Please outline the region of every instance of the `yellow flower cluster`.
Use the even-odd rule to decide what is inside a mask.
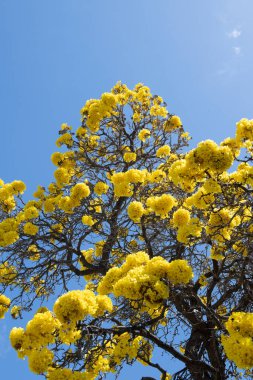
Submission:
[[[153,346],[141,336],[131,336],[129,332],[125,332],[121,334],[117,334],[112,337],[112,340],[105,344],[101,351],[101,347],[100,349],[101,354],[99,355],[96,354],[96,362],[94,364],[92,360],[92,349],[90,355],[89,360],[91,360],[91,364],[86,366],[87,371],[86,374],[87,376],[93,374],[100,372],[98,371],[107,372],[115,372],[115,366],[120,365],[122,361],[127,359],[131,361],[137,358],[137,360],[146,365],[146,364],[142,359],[150,360],[152,356]],[[96,353],[96,347],[93,351]]]
[[[229,179],[233,182],[235,181],[236,182],[249,185],[252,187],[253,185],[253,167],[251,166],[247,163],[242,163],[238,166],[237,170],[229,175]]]
[[[137,161],[136,160],[136,156],[137,157],[136,153],[132,152],[126,152],[123,157],[124,161],[128,163],[133,162]]]
[[[190,212],[186,209],[182,208],[178,208],[173,214],[173,222],[174,226],[178,228],[183,227],[189,223],[190,221]]]
[[[151,132],[147,129],[143,129],[139,132],[138,136],[139,140],[142,140],[140,141],[145,142],[147,138],[150,138],[151,136]]]
[[[21,181],[16,180],[10,183],[4,183],[4,181],[0,179],[0,209],[8,213],[15,209],[16,205],[15,199],[14,197],[20,194],[23,194],[26,188],[25,184]]]
[[[176,199],[172,196],[169,194],[162,194],[164,195],[149,197],[147,200],[146,204],[149,209],[154,212],[155,212],[156,215],[161,217],[162,218],[167,218],[169,213],[176,204]]]
[[[204,187],[200,187],[192,196],[188,197],[185,201],[185,204],[189,207],[193,206],[197,208],[198,209],[203,210],[209,208],[212,203],[214,202],[215,198],[213,194],[209,192],[206,191]]]
[[[10,245],[14,243],[19,239],[18,228],[19,224],[17,220],[14,218],[7,218],[0,222],[0,246],[4,247]]]
[[[176,115],[173,115],[165,122],[163,127],[166,132],[170,132],[182,126],[182,123],[180,117]]]
[[[16,318],[20,317],[21,313],[20,314],[21,310],[21,306],[14,305],[11,310],[10,312],[12,317],[15,319],[18,319]]]
[[[128,207],[128,214],[129,218],[135,222],[139,222],[141,218],[145,212],[145,210],[141,202],[135,201],[134,201],[130,203]]]
[[[228,336],[222,335],[221,340],[223,346],[228,359],[234,361],[237,367],[245,369],[249,369],[253,367],[253,313],[238,312],[234,312],[229,318],[225,325],[227,330],[230,335]]]
[[[54,354],[46,346],[51,343],[55,342],[57,332],[60,326],[59,321],[48,311],[41,310],[43,312],[37,312],[32,320],[27,323],[26,330],[22,328],[12,328],[10,335],[11,346],[17,351],[19,357],[23,358],[28,355],[28,363],[31,371],[37,374],[41,374],[47,371],[53,360]]]
[[[213,245],[210,250],[210,259],[214,260],[219,261],[224,259],[224,253],[225,247],[222,247],[222,245],[214,244]]]
[[[133,193],[133,189],[132,184],[140,183],[144,182],[147,176],[147,172],[145,170],[131,169],[129,171],[123,172],[114,173],[111,177],[110,180],[112,182],[114,186],[114,193],[115,197],[130,197]]]
[[[240,215],[236,215],[236,210],[231,210],[227,208],[223,208],[223,209],[212,212],[210,215],[206,229],[207,234],[211,236],[215,240],[222,242],[225,240],[229,240],[232,233],[234,227],[239,225],[241,221]]]
[[[24,216],[26,220],[33,219],[37,218],[39,215],[39,211],[36,207],[32,206],[24,210]]]
[[[248,336],[252,338],[253,338],[253,313],[239,312],[233,312],[231,316],[229,318],[225,325],[226,328],[230,335],[231,334],[238,333],[244,337]]]
[[[115,335],[112,343],[110,351],[110,355],[116,364],[120,364],[126,357],[131,360],[136,358],[139,351],[140,351],[141,347],[145,341],[141,336],[138,336],[134,338],[132,338],[128,332],[126,332],[120,335]]]
[[[36,235],[39,229],[36,225],[30,222],[29,222],[24,225],[24,233],[28,235]]]
[[[109,297],[97,298],[93,292],[89,290],[73,290],[63,295],[58,298],[54,305],[54,312],[57,317],[61,323],[75,323],[78,321],[84,319],[88,315],[96,316],[107,311],[111,312],[113,307],[111,301]]]
[[[54,173],[54,176],[58,187],[62,187],[64,184],[68,184],[70,181],[72,175],[72,171],[67,169],[63,167],[59,167],[61,168],[56,169]]]
[[[82,108],[81,113],[86,120],[87,118],[86,123],[87,127],[93,132],[95,132],[99,130],[101,120],[111,115],[117,103],[117,96],[111,93],[104,93],[101,98],[101,99],[98,100],[92,99],[86,102],[85,106]]]
[[[72,135],[69,133],[64,133],[63,135],[62,133],[58,139],[57,138],[56,145],[59,147],[63,145],[65,145],[70,148],[71,146],[72,148],[73,142]]]
[[[0,265],[0,283],[4,283],[9,284],[7,283],[11,284],[15,278],[16,276],[16,268],[13,266],[8,264],[7,260],[6,262]]]
[[[191,245],[191,237],[195,237],[193,238],[200,237],[201,235],[201,233],[203,228],[201,223],[199,219],[197,218],[191,218],[188,223],[183,225],[178,228],[177,235],[177,240],[182,243]]]
[[[84,215],[82,218],[82,223],[85,225],[91,226],[97,221],[95,220],[90,216],[88,215]]]
[[[80,206],[83,199],[88,197],[90,194],[90,190],[89,186],[85,183],[78,183],[74,185],[73,185],[70,190],[70,195],[64,196],[59,195],[59,196],[54,197],[50,197],[50,196],[43,201],[43,204],[45,212],[53,212],[55,209],[57,207],[67,213],[72,213],[73,209]]]
[[[228,146],[218,146],[214,141],[210,140],[206,140],[198,144],[197,148],[194,149],[186,155],[186,159],[193,167],[198,166],[202,170],[208,169],[215,172],[222,172],[228,169],[232,165],[233,161],[233,155],[231,151]]]
[[[236,141],[240,143],[241,143],[247,140],[253,141],[253,120],[249,120],[245,118],[242,118],[236,125],[237,129],[236,130]]]
[[[71,192],[70,192],[72,200],[79,205],[80,201],[84,198],[88,197],[90,193],[90,190],[88,186],[84,183],[78,183],[71,188]]]
[[[32,351],[30,355],[28,357],[28,364],[31,371],[36,374],[42,374],[47,371],[48,367],[52,364],[54,356],[53,352],[51,351],[47,348],[43,348],[41,349]]]
[[[160,157],[165,157],[169,155],[171,150],[169,149],[171,148],[167,145],[165,145],[161,147],[157,150],[156,155],[157,157],[162,158]]]
[[[99,181],[99,183],[98,181],[94,187],[94,192],[99,196],[100,196],[107,193],[107,192],[109,188],[109,187],[106,183]]]
[[[166,173],[162,170],[160,169],[159,169],[152,171],[153,172],[147,174],[147,180],[152,183],[159,183],[163,181],[166,177]]]
[[[127,173],[123,173],[119,172],[112,175],[111,180],[114,186],[114,193],[115,197],[129,197],[133,194],[132,187],[130,183],[126,174]]]
[[[167,116],[168,112],[166,109],[166,107],[161,107],[160,105],[157,104],[153,105],[150,109],[150,115],[153,116],[159,116],[165,118]]]
[[[11,301],[10,300],[9,298],[2,294],[0,296],[0,319],[3,319],[5,314],[8,310],[10,306]]]
[[[210,173],[219,174],[230,168],[234,160],[233,154],[228,145],[219,146],[211,140],[207,140],[198,144],[197,148],[190,151],[185,157],[175,161],[171,166],[169,170],[169,175],[174,184],[180,186],[184,191],[192,192],[195,188],[197,182],[203,182],[206,177],[206,171],[210,171]]]
[[[84,318],[89,314],[95,317],[101,316],[107,311],[111,312],[113,307],[110,298],[105,295],[95,295],[91,290],[78,290],[76,291],[71,291],[59,297],[55,303],[54,308],[55,317],[48,309],[43,307],[39,309],[32,319],[28,322],[25,330],[22,328],[12,328],[10,335],[11,346],[17,351],[20,358],[28,357],[29,368],[35,373],[39,374],[47,372],[52,363],[54,354],[46,347],[58,340],[65,344],[71,344],[81,337],[81,332],[76,329],[76,322]],[[57,374],[57,370],[55,373],[48,375],[53,377]],[[9,304],[8,299],[2,301]]]
[[[146,307],[153,309],[158,307],[165,298],[166,300],[169,296],[169,287],[164,280],[168,280],[173,284],[187,284],[193,277],[192,269],[185,260],[175,260],[170,263],[166,260],[159,256],[151,259],[149,257],[145,252],[140,251],[134,254],[128,255],[124,264],[119,268],[115,267],[110,269],[101,281],[98,287],[98,292],[101,294],[113,293],[116,297],[123,296],[131,300],[142,301]]]

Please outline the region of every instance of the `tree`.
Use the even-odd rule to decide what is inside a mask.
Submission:
[[[53,153],[51,159],[57,168],[54,173],[55,181],[46,188],[39,186],[32,201],[24,202],[21,196],[25,189],[23,182],[1,183],[0,193],[1,207],[0,239],[1,251],[0,282],[1,286],[0,311],[2,318],[11,305],[11,315],[17,319],[40,301],[41,306],[24,329],[18,327],[11,330],[10,341],[20,358],[28,357],[30,370],[38,374],[44,374],[48,380],[77,380],[98,379],[108,372],[119,373],[123,365],[138,362],[156,368],[162,380],[175,379],[226,379],[252,376],[253,356],[253,320],[252,305],[253,293],[252,200],[253,170],[250,164],[252,160],[253,120],[242,119],[238,122],[235,137],[226,139],[219,145],[210,140],[200,142],[196,148],[187,151],[189,136],[184,130],[179,117],[168,112],[162,98],[151,94],[149,88],[139,83],[133,90],[118,82],[110,92],[103,94],[99,100],[89,100],[81,110],[82,124],[74,133],[68,124],[62,124],[56,144],[66,150]],[[169,361],[166,367],[152,358],[152,352],[156,348],[182,363],[182,370],[170,375]],[[44,306],[49,298],[55,301],[52,312]],[[12,302],[5,294],[11,294]]]

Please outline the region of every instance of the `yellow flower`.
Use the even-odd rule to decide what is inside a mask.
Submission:
[[[187,224],[190,220],[190,212],[187,210],[183,208],[180,208],[174,212],[173,215],[173,223],[175,227],[181,227]]]
[[[3,319],[5,314],[8,310],[11,302],[9,298],[2,294],[0,296],[0,319]]]
[[[45,348],[44,348],[40,350],[35,350],[31,352],[31,353],[28,357],[28,363],[29,367],[32,372],[37,374],[41,374],[47,371],[48,368],[52,363],[54,355],[49,349]]]
[[[94,188],[94,192],[98,195],[101,196],[102,194],[106,194],[109,188],[109,186],[105,183],[100,181],[98,182],[97,182]]]
[[[137,157],[136,153],[132,152],[126,152],[123,157],[124,161],[130,163],[128,162],[132,162],[136,161],[136,157]]]
[[[157,158],[158,156],[159,158],[168,156],[170,153],[170,147],[167,145],[165,145],[161,147],[157,150],[156,154]]]
[[[54,312],[56,316],[60,322],[65,323],[69,322],[73,323],[83,319],[86,315],[95,313],[97,309],[96,299],[94,293],[88,290],[74,290],[64,294],[58,298],[54,305]]]
[[[138,136],[139,140],[142,140],[140,141],[145,142],[147,138],[150,138],[151,136],[151,132],[147,129],[143,129],[139,132]]]
[[[94,221],[92,217],[88,215],[84,215],[82,218],[82,223],[85,225],[92,226],[96,221],[95,219]]]
[[[10,312],[12,317],[15,319],[19,317],[20,316],[21,306],[14,305],[11,310]]]
[[[26,189],[26,185],[22,181],[16,180],[11,183],[11,185],[13,192],[15,195],[19,194],[23,194]]]
[[[193,274],[192,269],[189,265],[186,260],[184,260],[178,259],[171,262],[168,269],[167,274],[170,281],[174,284],[185,284],[189,282],[193,277]]]
[[[74,185],[71,190],[71,194],[70,192],[72,198],[77,198],[75,199],[82,200],[84,198],[88,197],[90,194],[90,190],[88,186],[84,183],[79,183],[75,185]]]
[[[25,219],[34,219],[38,217],[39,216],[39,212],[37,208],[33,206],[28,208],[27,208],[24,213]]]
[[[165,107],[162,107],[156,104],[154,105],[150,108],[150,115],[155,116],[166,117],[168,113],[168,112]]]
[[[24,227],[24,233],[28,235],[36,235],[39,229],[37,226],[29,222],[25,224]]]
[[[149,197],[147,200],[147,205],[151,210],[155,212],[156,215],[162,217],[160,218],[164,218],[168,217],[168,213],[169,213],[176,203],[176,201],[174,197],[168,194],[163,194],[163,195],[159,197],[157,196],[153,197]]]
[[[128,214],[129,218],[135,222],[139,222],[141,218],[145,211],[141,202],[134,201],[130,203],[128,207]]]
[[[178,116],[174,115],[164,123],[164,129],[166,132],[170,132],[178,128],[182,125],[181,119]]]
[[[62,145],[66,145],[68,147],[72,147],[73,145],[73,141],[72,137],[70,133],[65,133],[61,135],[59,135],[61,136],[57,139],[56,144],[59,148]]]

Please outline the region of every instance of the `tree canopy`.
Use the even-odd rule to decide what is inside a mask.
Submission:
[[[20,358],[28,357],[29,370],[50,380],[88,380],[101,379],[108,373],[119,374],[123,366],[139,361],[143,365],[155,368],[161,380],[178,379],[215,380],[245,378],[252,378],[253,356],[253,253],[252,198],[253,174],[252,163],[253,120],[241,119],[236,125],[235,136],[217,144],[211,140],[202,141],[193,149],[188,148],[189,134],[185,132],[179,116],[169,113],[162,98],[151,94],[150,88],[138,83],[132,91],[125,84],[117,83],[110,92],[102,94],[101,98],[88,100],[81,110],[81,126],[75,131],[66,123],[62,124],[56,144],[62,151],[53,153],[51,159],[56,168],[54,175],[55,180],[46,187],[39,186],[32,200],[25,202],[22,196],[26,184],[18,180],[8,183],[0,182],[0,318],[9,310],[16,320],[36,306],[40,306],[25,328],[15,327],[10,331],[10,342]],[[153,352],[157,349],[167,357],[166,365]],[[181,363],[181,369],[173,373],[172,358]],[[47,309],[49,299],[55,303],[52,310]]]

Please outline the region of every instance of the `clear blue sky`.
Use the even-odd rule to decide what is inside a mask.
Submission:
[[[166,101],[170,112],[180,115],[185,127],[193,137],[193,144],[210,137],[218,142],[235,132],[235,123],[242,117],[252,118],[253,52],[252,48],[253,30],[252,16],[253,12],[253,0],[214,0],[209,2],[201,0],[156,0],[91,0],[0,0],[0,46],[1,50],[0,71],[0,107],[1,123],[0,176],[7,182],[19,178],[26,182],[30,195],[38,184],[47,185],[52,178],[53,169],[49,157],[56,148],[54,144],[60,124],[65,121],[74,127],[79,127],[79,111],[86,99],[97,97],[103,92],[108,91],[119,79],[130,87],[140,81],[151,87],[153,93],[161,95]],[[19,360],[8,344],[8,331],[12,322],[7,318],[0,322],[0,348],[1,376],[9,379],[32,380],[41,378],[28,372],[26,363]],[[137,371],[131,376],[133,380],[139,380],[144,373]],[[127,377],[122,375],[120,380]]]

